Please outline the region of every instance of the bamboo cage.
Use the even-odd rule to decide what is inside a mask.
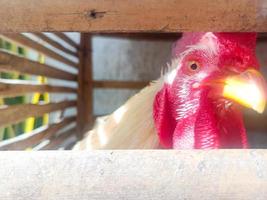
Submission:
[[[16,82],[0,82],[0,97],[13,97],[19,95],[38,92],[43,93],[65,93],[77,94],[76,100],[56,102],[51,102],[47,104],[26,104],[0,107],[0,127],[21,121],[28,117],[37,117],[47,113],[73,108],[77,108],[77,115],[64,118],[57,122],[1,143],[0,150],[23,150],[37,145],[48,138],[51,142],[40,149],[54,149],[71,136],[75,135],[77,139],[81,138],[94,119],[92,93],[95,88],[122,88],[139,89],[147,85],[146,81],[139,82],[129,81],[97,81],[92,79],[92,51],[91,40],[93,35],[104,35],[108,37],[112,37],[154,40],[171,40],[177,37],[177,32],[206,31],[247,32],[245,31],[267,32],[267,13],[265,1],[257,0],[229,0],[179,0],[143,0],[137,1],[117,0],[113,1],[105,0],[23,0],[0,0],[0,32],[3,37],[60,62],[78,72],[74,73],[56,67],[41,63],[4,51],[0,51],[0,71],[13,71],[27,74],[43,76],[77,83],[78,87],[59,86],[46,84],[32,84],[26,81]],[[191,151],[138,151],[57,152],[53,151],[27,152],[0,152],[1,165],[0,176],[2,182],[0,189],[0,199],[160,199],[267,199],[267,176],[266,172],[267,162],[266,150],[245,150]],[[74,48],[74,52],[46,36],[43,32],[51,32]],[[31,33],[40,40],[59,50],[54,51],[39,42],[25,37],[24,32]],[[64,32],[81,32],[81,39],[79,44],[70,39]],[[56,134],[71,123],[76,126],[60,134]],[[77,63],[65,56],[58,51],[78,59]],[[263,41],[267,38],[265,34],[260,34],[259,40]]]

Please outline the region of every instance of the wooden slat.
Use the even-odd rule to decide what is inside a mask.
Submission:
[[[143,151],[138,150],[132,151],[128,151],[51,151],[29,152],[0,152],[0,176],[1,180],[9,180],[0,186],[0,199],[8,200],[21,199],[35,200],[58,199],[70,200],[74,199],[85,200],[91,199],[96,200],[108,199],[113,200],[125,199],[130,200],[149,200],[153,199],[157,200],[164,199],[168,200],[185,199],[193,200],[206,199],[256,199],[263,200],[267,199],[267,150],[229,150],[207,151],[196,150],[178,151],[167,150]]]
[[[105,88],[122,89],[141,89],[148,85],[149,83],[149,81],[93,81],[93,87],[96,88]]]
[[[63,33],[61,32],[55,32],[57,33],[53,33],[60,38],[68,44],[76,49],[78,49],[78,45],[71,39]]]
[[[132,1],[118,0],[114,1],[100,0],[41,0],[36,3],[36,0],[29,0],[25,1],[17,0],[0,0],[1,9],[0,16],[0,32],[49,32],[54,31],[105,32],[173,32],[196,31],[231,31],[235,32],[244,31],[254,31],[263,32],[267,31],[266,8],[265,1],[261,0],[211,0],[202,0],[200,3],[199,0],[138,0]]]
[[[77,130],[76,131],[76,127],[73,128],[62,133],[57,137],[52,137],[49,143],[40,150],[54,150],[58,149],[60,145],[70,137],[75,134]]]
[[[166,41],[173,42],[181,38],[182,34],[183,33],[161,33],[155,32],[157,33],[95,33],[94,36],[98,36],[112,38],[124,39],[128,40],[147,41]],[[258,33],[257,42],[266,42],[267,40],[267,34],[265,33]]]
[[[10,72],[11,71],[35,75],[47,76],[48,77],[59,79],[74,81],[78,79],[77,78],[75,74],[72,74],[62,70],[60,70],[46,64],[42,64],[38,62],[32,61],[22,57],[2,51],[0,51],[0,71]]]
[[[29,93],[36,93],[34,92],[42,93],[46,92],[51,93],[75,93],[78,91],[74,88],[65,87],[59,86],[54,86],[46,84],[33,84],[32,81],[9,80],[2,79],[0,79],[0,97],[14,97],[22,95]]]
[[[40,38],[44,41],[46,42],[52,46],[64,52],[73,56],[77,57],[78,54],[65,47],[61,44],[56,41],[53,40],[46,36],[45,34],[41,33],[34,33],[34,35]]]
[[[182,33],[95,33],[94,36],[99,36],[107,38],[114,38],[130,40],[145,41],[167,41],[174,42],[174,41],[179,39],[182,35]]]
[[[92,71],[92,63],[91,38],[92,40],[91,35],[82,32],[81,37],[81,41],[80,43],[81,45],[79,53],[79,59],[80,63],[79,64],[78,85],[78,91],[77,112],[78,110],[77,119],[77,135],[79,139],[82,138],[82,137],[85,132],[85,127],[93,122],[93,100]]]
[[[38,144],[42,141],[49,138],[50,137],[55,134],[61,129],[73,122],[75,122],[75,117],[68,117],[70,118],[66,118],[60,122],[52,124],[48,126],[42,127],[32,131],[32,132],[25,134],[23,134],[14,138],[4,141],[0,143],[0,150],[23,150],[29,147],[33,147]]]
[[[42,53],[47,56],[57,60],[70,66],[76,68],[78,64],[68,59],[63,56],[62,56],[40,44],[39,43],[32,40],[21,34],[3,34],[4,36],[17,42],[20,43],[20,44],[33,49]]]
[[[16,105],[0,108],[1,117],[0,120],[0,127],[8,124],[15,123],[19,122],[29,117],[34,117],[41,116],[46,113],[55,112],[53,111],[63,110],[67,108],[76,106],[76,101],[62,101],[64,102],[55,103],[51,103],[42,105],[34,104],[24,104]]]

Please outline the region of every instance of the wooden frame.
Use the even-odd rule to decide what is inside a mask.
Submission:
[[[93,80],[92,75],[91,41],[92,33],[82,33],[80,45],[71,40],[67,35],[61,32],[53,33],[75,49],[75,51],[70,50],[57,42],[51,39],[44,34],[35,31],[49,31],[54,30],[53,26],[58,30],[98,32],[93,34],[99,36],[112,37],[141,40],[174,40],[180,37],[181,33],[173,33],[177,31],[195,31],[208,29],[211,30],[232,30],[236,31],[261,30],[260,26],[266,22],[262,19],[255,21],[252,19],[245,21],[246,17],[252,17],[263,8],[261,3],[246,0],[242,1],[235,0],[230,2],[225,0],[211,3],[205,0],[201,4],[197,4],[197,0],[183,0],[178,2],[165,0],[162,5],[156,4],[156,0],[149,0],[127,3],[121,0],[115,2],[118,7],[114,6],[110,6],[110,2],[104,0],[101,4],[93,0],[73,2],[69,0],[62,6],[62,0],[46,1],[42,1],[36,4],[34,0],[30,0],[26,3],[21,1],[15,0],[7,5],[5,0],[0,0],[0,3],[3,7],[3,13],[0,13],[0,22],[4,20],[6,16],[1,16],[11,8],[17,8],[18,12],[14,17],[11,11],[7,16],[12,17],[7,23],[0,27],[5,37],[31,48],[78,70],[78,75],[51,66],[26,59],[22,57],[5,52],[0,52],[0,71],[12,71],[35,75],[40,75],[58,79],[78,82],[78,89],[64,87],[23,83],[18,84],[6,83],[0,83],[0,96],[5,97],[9,97],[29,93],[39,92],[72,93],[77,92],[78,96],[77,105],[77,132],[78,139],[82,137],[88,125],[92,124],[94,117],[92,112],[93,108],[93,100],[92,95],[93,89],[140,89],[149,84],[149,81],[135,81]],[[79,63],[76,63],[44,46],[40,43],[32,40],[16,32],[24,30],[24,26],[26,31],[34,31],[34,35],[55,48],[67,54],[79,58]],[[141,14],[136,12],[121,21],[118,19],[131,11],[135,6]],[[220,15],[231,12],[227,17],[232,20],[224,21],[223,26],[219,17]],[[184,15],[181,14],[198,6],[198,10],[194,17],[191,11]],[[162,8],[168,15],[168,25],[166,25],[165,14],[158,12]],[[88,18],[85,19],[81,18],[76,19],[74,13],[82,16],[85,14]],[[59,9],[64,15],[51,14]],[[75,19],[78,22],[74,25],[70,26],[70,22]],[[22,15],[27,18],[33,19],[20,21]],[[261,33],[260,37],[263,41],[267,36]],[[83,6],[84,12],[80,10],[82,8],[76,6],[80,3]],[[29,7],[34,12],[25,13]],[[123,33],[124,31],[131,32],[138,32],[134,34]],[[164,35],[159,35],[159,32],[169,32]],[[212,13],[206,13],[206,9],[211,9]],[[59,23],[64,19],[69,19],[64,23]],[[83,24],[89,20],[90,26]],[[106,32],[121,32],[114,34],[110,34]],[[35,106],[33,105],[26,105],[26,108]],[[111,13],[116,11],[117,17]],[[150,5],[156,5],[152,9]],[[193,21],[189,25],[187,21]],[[157,32],[152,35],[151,31]],[[53,9],[48,9],[51,5]],[[148,8],[151,12],[146,12]],[[154,20],[158,24],[153,24]],[[182,19],[181,16],[187,16]],[[102,11],[109,7],[106,11]],[[143,20],[144,16],[147,20]],[[11,119],[8,123],[12,123]],[[223,11],[221,7],[225,8]]]
[[[123,38],[131,38],[139,40],[175,40],[182,35],[176,32],[193,31],[267,31],[267,24],[264,1],[236,0],[220,0],[210,1],[186,0],[177,1],[169,0],[163,0],[159,4],[158,0],[144,0],[130,1],[118,0],[114,1],[94,0],[85,1],[81,0],[74,1],[70,0],[52,0],[40,1],[32,0],[24,1],[16,0],[10,1],[0,0],[1,9],[0,18],[0,32],[6,37],[71,67],[78,70],[78,74],[72,73],[44,64],[29,60],[19,56],[4,52],[0,52],[0,71],[11,71],[71,81],[77,81],[78,89],[74,88],[46,85],[40,85],[25,83],[10,83],[0,82],[0,96],[7,97],[37,92],[72,93],[77,92],[77,135],[80,139],[85,131],[86,124],[92,123],[94,117],[92,113],[93,107],[92,93],[94,88],[99,89],[140,89],[148,84],[148,81],[138,81],[93,80],[92,75],[91,41],[92,34]],[[38,38],[62,52],[80,59],[78,64],[67,57],[46,47],[42,43],[34,41],[20,33],[22,32],[31,32]],[[82,34],[80,45],[77,44],[61,31],[72,31],[87,32]],[[74,48],[74,52],[40,32],[51,31],[62,40]],[[46,105],[25,105],[25,108],[33,108],[41,109],[45,107],[47,112],[52,111],[63,102]],[[22,110],[23,106],[14,106],[2,109],[9,120],[2,120],[3,124],[14,122],[8,114],[13,112],[12,110]],[[36,115],[35,111],[23,111],[29,115]],[[158,35],[164,31],[167,35]],[[17,116],[15,121],[23,119]],[[261,39],[267,38],[262,34]],[[135,33],[134,35],[128,33]]]
[[[88,125],[93,123],[93,100],[92,69],[91,44],[91,36],[90,34],[82,33],[81,35],[79,57],[79,61],[80,61],[79,65],[78,86],[79,84],[78,91],[78,97],[77,108],[78,112],[77,121],[77,128],[78,138],[82,138],[85,132]]]
[[[96,80],[92,82],[94,88],[98,88],[107,89],[111,88],[114,89],[141,89],[148,85],[149,83],[149,81],[100,81]]]
[[[68,31],[91,32],[173,32],[196,31],[256,31],[260,32],[267,31],[267,24],[265,14],[266,10],[265,1],[252,0],[234,0],[230,1],[226,0],[202,0],[201,3],[197,0],[181,0],[177,1],[171,0],[144,0],[132,1],[118,0],[114,1],[96,0],[90,0],[86,1],[80,0],[48,0],[42,1],[30,0],[26,1],[16,0],[11,1],[5,0],[0,0],[1,7],[0,20],[0,32],[35,32]]]
[[[213,31],[267,31],[266,4],[263,0],[201,0],[138,0],[134,1],[118,0],[114,1],[104,0],[11,0],[0,0],[0,32],[6,36],[45,55],[70,66],[78,70],[78,74],[68,72],[55,66],[44,64],[5,52],[0,51],[0,71],[11,71],[54,78],[78,83],[78,88],[71,88],[58,86],[0,83],[0,96],[11,96],[37,92],[75,92],[78,96],[77,100],[72,101],[54,102],[42,105],[29,104],[1,107],[0,126],[18,122],[28,117],[37,116],[56,111],[64,112],[67,108],[77,107],[77,116],[63,117],[61,121],[40,128],[22,136],[0,143],[0,150],[20,150],[37,145],[46,140],[51,142],[40,149],[57,149],[62,142],[76,134],[77,138],[82,138],[87,124],[92,123],[93,118],[92,109],[93,103],[92,92],[94,88],[138,89],[150,83],[146,81],[139,82],[127,81],[93,80],[92,75],[91,40],[92,34],[107,34],[120,32],[114,37],[129,38],[123,32],[138,32],[142,34],[135,39],[146,39],[142,32],[154,32]],[[0,152],[0,177],[3,183],[0,188],[0,199],[12,200],[20,198],[25,199],[131,199],[135,200],[142,199],[267,199],[267,151],[261,150],[177,151],[169,150],[143,151],[128,151],[50,152]],[[79,58],[79,64],[20,34],[22,32],[31,32],[44,41],[63,52]],[[45,36],[43,31],[50,31],[76,49],[72,51]],[[87,32],[82,34],[80,46],[61,31],[72,31]],[[164,39],[172,40],[176,38],[171,34]],[[62,131],[70,124],[75,124],[73,128]]]

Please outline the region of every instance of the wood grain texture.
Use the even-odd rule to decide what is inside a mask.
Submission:
[[[11,0],[0,0],[1,9],[0,16],[0,32],[39,32],[46,31],[50,32],[63,31],[96,32],[174,32],[197,31],[255,31],[262,32],[267,31],[266,6],[264,0],[212,0],[178,0],[138,0],[134,1],[130,0],[86,0],[37,0]]]
[[[43,114],[61,110],[65,110],[67,108],[76,106],[76,101],[62,101],[64,102],[54,103],[50,103],[41,105],[35,104],[24,104],[9,106],[0,108],[1,117],[0,120],[0,127],[8,124],[15,123],[19,122],[29,117],[33,117],[42,116]]]
[[[69,117],[59,122],[36,129],[29,133],[20,135],[14,138],[0,142],[0,150],[24,150],[29,147],[33,147],[35,146],[44,140],[49,138],[54,135],[63,128],[76,120],[75,117]]]
[[[53,67],[46,64],[41,64],[41,63],[29,60],[23,57],[18,56],[2,51],[0,51],[0,71],[9,72],[16,72],[28,74],[46,76],[52,78],[67,80],[73,81],[77,80],[77,76],[74,74],[69,73],[65,71],[57,69]]]
[[[91,35],[86,33],[82,33],[81,35],[80,44],[79,58],[80,64],[79,62],[78,84],[78,90],[77,111],[78,111],[77,116],[77,135],[80,140],[82,138],[86,128],[89,125],[93,122],[93,86],[92,63],[92,52]]]
[[[74,199],[84,200],[123,199],[133,200],[164,199],[172,200],[183,199],[197,200],[202,199],[251,199],[266,200],[267,196],[267,150],[226,150],[204,151],[199,150],[187,151],[158,150],[152,151],[140,151],[73,151],[9,152],[0,152],[0,158],[1,162],[0,169],[0,176],[1,180],[9,180],[0,185],[0,198],[5,200],[22,199],[32,200],[59,199],[69,200]]]
[[[149,83],[149,81],[106,81],[108,80],[102,81],[100,81],[96,80],[98,81],[93,81],[93,87],[96,88],[103,88],[108,89],[106,88],[121,89],[141,89],[148,85]]]
[[[34,92],[43,93],[47,92],[50,93],[75,93],[78,91],[74,88],[59,86],[54,86],[46,84],[33,84],[32,81],[5,80],[1,79],[0,80],[0,97],[14,97],[31,93],[36,93]]]
[[[69,54],[75,57],[77,57],[78,56],[76,52],[71,51],[71,50],[63,46],[63,45],[58,42],[54,40],[49,38],[49,37],[42,33],[34,33],[34,35],[38,37],[47,43],[56,48],[64,52],[65,53]]]
[[[55,52],[39,43],[32,40],[21,34],[2,34],[6,37],[19,43],[21,43],[20,44],[35,50],[36,51],[40,52],[47,56],[59,61],[68,65],[75,68],[76,69],[78,65],[74,62],[63,56]]]

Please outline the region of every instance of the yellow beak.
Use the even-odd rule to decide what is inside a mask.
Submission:
[[[224,80],[223,92],[222,96],[231,100],[235,101],[240,104],[246,107],[251,108],[259,113],[263,113],[264,109],[265,109],[266,99],[266,84],[264,79],[261,74],[257,71],[253,69],[249,69],[239,75],[236,75],[228,77]]]

